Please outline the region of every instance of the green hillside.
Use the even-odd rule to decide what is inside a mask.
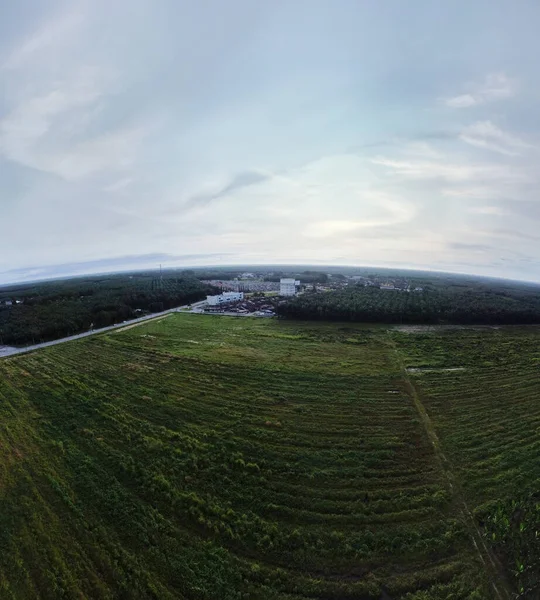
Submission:
[[[440,600],[509,598],[520,590],[533,599],[538,556],[523,550],[523,541],[538,523],[533,493],[540,478],[539,448],[540,402],[540,330],[532,328],[400,331],[374,326],[290,322],[177,314],[154,322],[0,361],[0,598],[27,599],[307,599]]]

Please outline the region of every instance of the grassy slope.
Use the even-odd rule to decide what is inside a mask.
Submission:
[[[184,315],[125,331],[83,340],[0,362],[0,520],[0,598],[336,598],[478,599],[491,597],[479,558],[420,419],[394,347],[410,365],[466,366],[510,378],[498,353],[520,360],[514,345],[501,333],[500,347],[487,342],[483,353],[477,348],[484,338],[453,345],[452,337],[389,335],[384,329]],[[475,506],[485,500],[476,476],[496,472],[461,458],[462,441],[475,433],[467,417],[445,405],[440,381],[466,386],[468,371],[415,375],[427,411]],[[503,467],[504,486],[517,485],[519,477]],[[480,379],[484,409],[489,407],[488,378]],[[531,426],[521,425],[520,432],[533,444]],[[506,465],[503,453],[500,447],[492,465]],[[526,465],[532,462],[524,442],[519,447]],[[534,352],[529,333],[522,352]],[[464,434],[456,434],[451,421],[462,427]],[[489,438],[476,432],[480,445]],[[480,356],[490,364],[476,366]]]

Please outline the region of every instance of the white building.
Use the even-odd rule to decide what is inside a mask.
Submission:
[[[229,303],[238,301],[243,300],[244,296],[244,292],[225,292],[219,295],[207,296],[207,304],[210,306],[216,306]]]
[[[292,278],[281,278],[280,281],[280,296],[292,296],[296,295],[297,287],[300,286],[300,281]]]

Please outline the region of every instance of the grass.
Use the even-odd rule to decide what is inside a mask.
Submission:
[[[528,598],[538,598],[540,591],[540,545],[534,531],[540,531],[540,464],[537,459],[540,448],[540,344],[540,327],[513,327],[481,330],[457,330],[436,335],[397,335],[402,351],[413,364],[430,364],[436,368],[412,374],[416,387],[432,420],[442,445],[476,518],[506,569],[507,575],[514,588]]]
[[[0,598],[311,599],[476,600],[494,598],[489,573],[472,541],[470,524],[449,482],[446,468],[454,473],[472,510],[483,519],[495,500],[510,498],[518,487],[538,480],[536,429],[538,392],[533,383],[538,367],[538,331],[527,329],[405,334],[378,327],[177,314],[166,319],[0,361],[0,520]],[[449,465],[442,467],[417,406],[419,400],[426,409]],[[404,367],[427,366],[427,371],[408,373]],[[463,366],[463,372],[434,369]]]

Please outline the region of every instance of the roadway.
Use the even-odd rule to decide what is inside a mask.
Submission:
[[[193,304],[175,308],[130,320],[117,324],[84,332],[70,336],[50,341],[18,348],[12,347],[4,347],[0,346],[0,359],[34,351],[40,349],[79,339],[125,327],[162,317],[172,313],[179,312],[180,310],[189,308],[196,309],[200,306],[206,303],[206,299]]]

